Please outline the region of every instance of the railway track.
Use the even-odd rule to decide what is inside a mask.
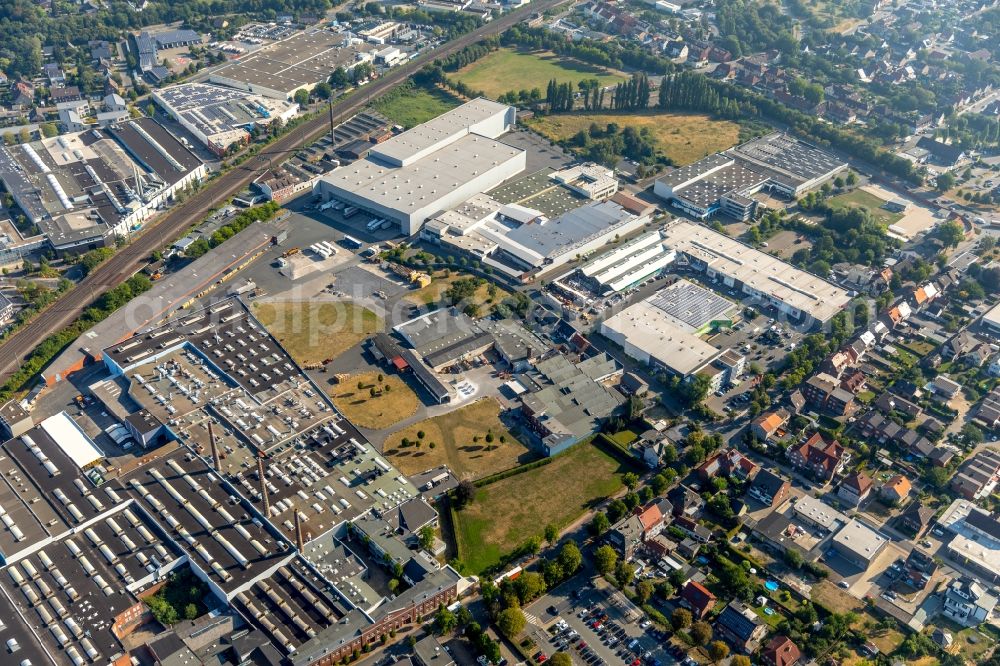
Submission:
[[[92,302],[141,268],[150,254],[181,235],[189,226],[207,216],[210,211],[248,185],[259,170],[251,165],[255,160],[249,160],[242,165],[223,174],[181,204],[171,209],[140,234],[133,241],[95,269],[72,290],[16,332],[0,346],[0,381],[6,381],[39,343],[77,319]],[[538,0],[529,5],[504,15],[429,52],[394,70],[352,95],[334,103],[334,112],[341,118],[357,113],[373,100],[406,81],[425,64],[449,55],[488,36],[499,34],[535,12],[544,12],[566,0]],[[310,144],[329,130],[328,114],[322,113],[289,131],[267,146],[265,152],[270,155],[278,155],[272,161],[273,166],[284,161],[299,148]]]

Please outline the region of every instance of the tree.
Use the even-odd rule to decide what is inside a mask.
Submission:
[[[636,586],[636,596],[641,606],[642,605],[646,604],[652,596],[654,589],[653,584],[647,580],[641,580]]]
[[[984,442],[985,440],[983,432],[976,426],[970,423],[968,423],[962,427],[960,432],[968,445],[975,446]]]
[[[313,88],[312,94],[317,98],[325,100],[330,98],[332,94],[332,89],[330,84],[326,82],[321,82]]]
[[[938,191],[943,192],[950,190],[955,186],[956,182],[954,175],[948,172],[937,175],[936,182],[936,187]]]
[[[744,655],[735,655],[730,662],[730,666],[753,666],[750,658]]]
[[[511,607],[502,611],[497,615],[496,624],[497,628],[503,635],[509,639],[513,639],[519,635],[524,629],[526,625],[526,620],[524,614],[519,607]]]
[[[454,614],[441,604],[435,614],[433,624],[435,632],[439,635],[443,635],[451,633],[457,626],[457,620]]]
[[[716,640],[709,644],[708,649],[709,654],[714,664],[726,658],[729,653],[729,647],[725,642]]]
[[[622,561],[617,564],[615,571],[615,578],[617,585],[621,588],[625,588],[631,583],[635,575],[635,567],[629,562]]]
[[[792,548],[788,548],[785,552],[784,557],[786,563],[794,569],[800,569],[804,561],[802,555],[796,550]]]
[[[622,480],[625,485],[630,491],[634,490],[637,486],[639,482],[639,476],[633,472],[629,472],[623,475]]]
[[[681,631],[691,626],[693,616],[689,610],[685,608],[678,607],[671,613],[670,621],[675,631]]]
[[[309,101],[309,93],[307,90],[299,88],[301,89],[296,90],[293,96],[293,100],[301,107],[307,106]]]
[[[535,572],[527,572],[521,574],[514,582],[513,587],[519,601],[522,605],[536,598],[545,592],[546,586],[543,576]]]
[[[602,534],[610,528],[610,522],[604,512],[597,512],[594,516],[590,524],[590,530],[593,536],[598,536]]]
[[[459,484],[455,490],[455,496],[457,507],[463,507],[474,499],[476,492],[476,488],[472,481],[468,479],[463,479]]]
[[[702,646],[706,645],[712,637],[712,627],[707,622],[699,621],[690,626],[689,633],[695,645]]]
[[[419,530],[419,542],[421,547],[425,549],[430,549],[434,542],[434,528],[430,525],[426,525]]]
[[[559,535],[558,529],[552,524],[545,525],[544,538],[550,545],[554,545],[558,539]]]
[[[570,655],[564,652],[556,652],[548,662],[553,666],[572,666],[573,663]]]
[[[567,541],[560,550],[558,558],[558,562],[566,576],[572,575],[578,570],[582,563],[582,555],[576,543],[572,541]]]
[[[964,238],[965,234],[964,227],[960,222],[954,221],[948,221],[937,225],[936,235],[946,247],[956,247]]]
[[[615,569],[618,558],[616,551],[609,545],[605,544],[597,548],[594,553],[594,561],[595,567],[600,574],[606,575]]]

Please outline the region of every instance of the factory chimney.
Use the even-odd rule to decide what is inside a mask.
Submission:
[[[222,475],[221,463],[213,428],[213,424],[211,420],[208,421],[208,429],[210,440],[211,452],[215,471]]]
[[[296,509],[294,512],[294,522],[296,546],[301,553],[304,549],[304,543],[301,523],[299,511]]]
[[[266,480],[265,471],[264,457],[262,453],[258,452],[257,465],[260,484],[260,489],[265,517],[270,518],[270,508],[269,497]]]

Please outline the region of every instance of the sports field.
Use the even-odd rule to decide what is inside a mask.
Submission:
[[[373,103],[372,107],[391,121],[408,129],[427,121],[456,107],[460,104],[460,100],[440,88],[429,88],[417,86],[400,89],[399,93],[391,94]]]
[[[593,123],[604,129],[609,123],[615,123],[621,127],[631,126],[638,130],[648,128],[654,138],[657,149],[679,166],[691,163],[706,156],[729,148],[738,143],[740,127],[734,122],[713,119],[707,115],[697,114],[662,113],[654,111],[637,113],[580,113],[538,116],[529,120],[528,125],[543,136],[557,142],[569,139],[582,130],[588,130]]]
[[[530,52],[508,49],[500,49],[461,69],[450,77],[466,84],[474,90],[483,92],[489,97],[494,99],[507,92],[538,88],[544,97],[547,84],[553,79],[559,82],[572,82],[574,89],[580,80],[597,79],[602,87],[613,85],[627,78],[623,73],[594,66],[546,51]]]
[[[296,362],[302,365],[309,365],[335,358],[370,335],[382,329],[382,320],[371,311],[357,305],[345,302],[319,303],[300,301],[276,301],[263,303],[255,302],[253,307],[255,316],[280,343]]]
[[[476,479],[517,466],[535,457],[526,447],[515,439],[499,419],[500,405],[494,398],[485,398],[449,413],[421,421],[387,438],[384,445],[384,454],[403,474],[412,474],[444,464],[448,465],[459,478]],[[486,442],[487,435],[491,435],[492,442]]]
[[[455,529],[459,558],[473,572],[480,572],[497,563],[503,554],[508,553],[526,542],[529,538],[542,535],[546,526],[551,524],[561,529],[571,524],[597,502],[616,493],[622,486],[622,476],[631,470],[592,443],[584,442],[556,458],[549,464],[501,480],[480,488],[473,502],[456,513]]]

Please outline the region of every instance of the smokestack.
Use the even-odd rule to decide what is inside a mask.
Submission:
[[[263,510],[265,517],[270,518],[270,510],[269,496],[266,482],[264,462],[264,456],[259,451],[257,461],[258,472],[260,483],[260,489],[263,505]]]
[[[296,546],[301,553],[304,549],[304,543],[299,511],[296,509],[294,513],[294,522]]]
[[[216,439],[214,434],[212,421],[209,419],[208,425],[208,429],[210,440],[211,452],[214,466],[216,471],[221,474],[222,473],[220,457],[218,451]]]

